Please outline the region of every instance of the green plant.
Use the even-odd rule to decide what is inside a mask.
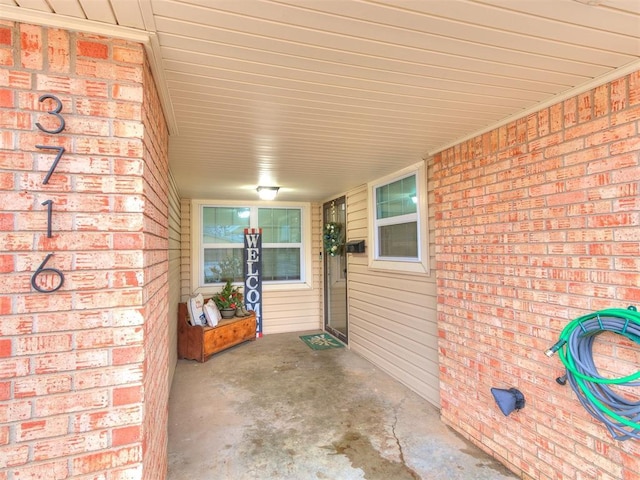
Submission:
[[[235,309],[242,304],[243,296],[239,288],[233,286],[230,280],[228,280],[221,291],[213,295],[212,299],[219,309]]]

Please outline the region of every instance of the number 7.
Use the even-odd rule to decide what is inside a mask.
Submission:
[[[53,150],[57,150],[58,152],[54,161],[49,171],[43,180],[43,184],[47,184],[57,165],[60,159],[65,151],[65,148],[61,146],[54,146],[36,145],[36,148],[43,149]]]

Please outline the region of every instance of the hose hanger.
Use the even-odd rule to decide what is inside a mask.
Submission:
[[[557,352],[566,370],[566,374],[555,380],[562,385],[568,381],[584,408],[595,418],[604,424],[614,439],[623,441],[629,439],[640,439],[640,391],[633,400],[613,391],[609,385],[624,387],[640,387],[640,369],[632,374],[616,378],[604,377],[599,373],[593,358],[593,347],[596,339],[602,332],[610,332],[622,335],[640,345],[640,315],[634,306],[627,309],[612,308],[599,311],[575,319],[565,326],[560,335],[558,342],[545,352],[548,357]]]

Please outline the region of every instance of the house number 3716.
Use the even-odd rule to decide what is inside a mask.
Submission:
[[[56,268],[46,267],[47,263],[54,254],[50,252],[45,258],[31,277],[31,284],[34,289],[43,293],[51,293],[56,291],[61,288],[64,282],[64,274]],[[45,94],[39,97],[39,102],[44,102],[48,100],[52,100],[54,104],[54,108],[45,113],[54,117],[54,128],[46,128],[38,122],[35,123],[36,127],[45,133],[53,135],[58,134],[64,130],[66,123],[61,113],[63,105],[59,98],[51,94]],[[59,146],[35,145],[37,149],[52,150],[57,152],[50,168],[43,180],[42,184],[48,184],[50,179],[65,151],[65,147]],[[52,226],[53,200],[48,199],[40,204],[47,207],[47,237],[52,238]]]

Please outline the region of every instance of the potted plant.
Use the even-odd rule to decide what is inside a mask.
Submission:
[[[212,298],[214,302],[217,306],[223,318],[232,318],[235,314],[237,308],[242,306],[243,296],[238,287],[234,287],[231,282],[231,280],[227,280],[226,284],[221,291],[213,295]]]

